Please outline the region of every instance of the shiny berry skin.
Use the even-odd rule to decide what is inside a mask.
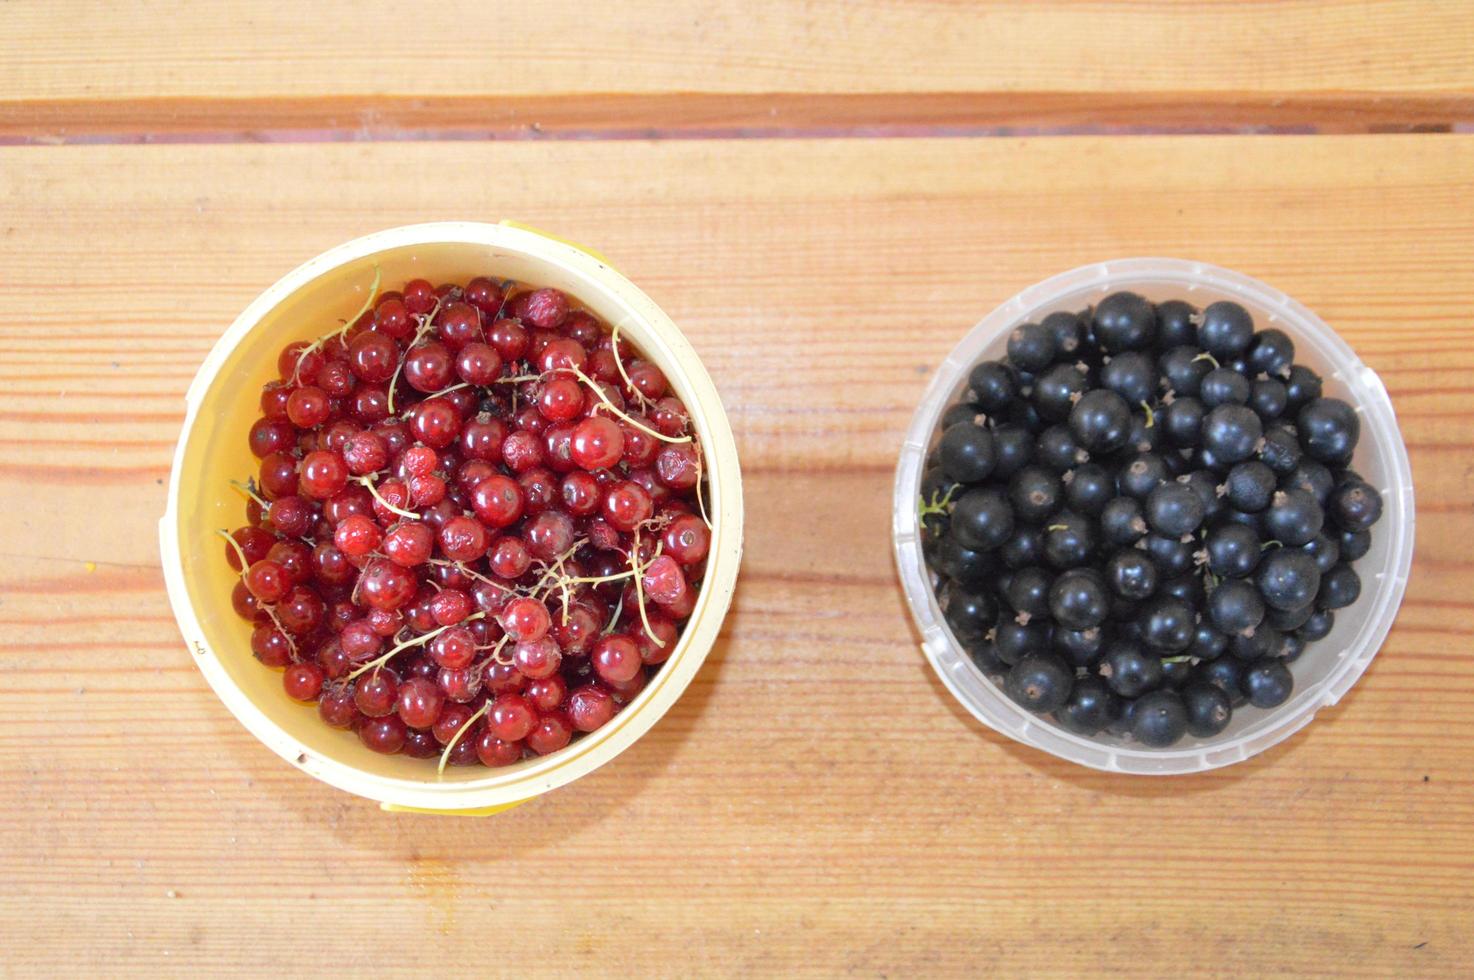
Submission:
[[[662,540],[666,553],[683,565],[689,566],[701,562],[708,554],[710,543],[710,532],[703,520],[695,515],[686,514],[675,518],[662,533]]]
[[[653,514],[653,503],[648,493],[633,482],[625,481],[612,487],[606,492],[602,507],[602,514],[609,524],[621,532],[632,532],[634,528]]]
[[[489,537],[485,527],[473,518],[458,515],[446,522],[439,530],[438,539],[441,551],[451,561],[467,562],[473,561],[484,555],[489,542]]]
[[[503,441],[501,448],[501,456],[507,467],[514,473],[520,474],[541,465],[544,460],[544,444],[537,433],[524,429],[520,429],[509,434]]]
[[[477,738],[475,744],[477,757],[482,764],[490,768],[497,768],[511,765],[521,760],[523,752],[523,744],[519,742],[507,742],[496,737],[489,729],[484,729]]]
[[[689,586],[679,563],[670,555],[660,555],[652,560],[646,567],[642,577],[642,584],[645,594],[662,606],[677,604],[684,598]]]
[[[580,732],[593,732],[609,722],[615,714],[616,706],[613,699],[607,691],[596,685],[589,684],[581,686],[570,693],[568,699],[567,713],[572,727]]]
[[[608,469],[619,462],[624,453],[624,432],[615,421],[601,415],[583,419],[572,432],[570,451],[572,461],[584,470]]]
[[[540,716],[536,725],[525,741],[526,746],[539,755],[547,755],[566,746],[571,740],[573,729],[566,715],[560,711],[551,711]]]
[[[428,653],[438,666],[455,669],[468,666],[476,656],[476,643],[470,631],[462,625],[446,629],[429,642],[427,649]]]
[[[1074,671],[1056,654],[1033,653],[1025,656],[1009,670],[1004,689],[1012,699],[1030,710],[1043,713],[1052,711],[1064,705],[1070,696],[1074,679]]]
[[[317,698],[323,687],[324,673],[320,666],[310,663],[299,663],[288,666],[283,675],[283,685],[287,695],[298,701],[309,702]]]
[[[278,563],[269,559],[264,558],[251,565],[244,575],[243,581],[253,597],[261,603],[274,603],[285,597],[291,587],[290,580],[284,568]]]
[[[384,667],[370,672],[360,677],[354,682],[353,693],[354,702],[360,712],[369,718],[378,718],[387,716],[394,712],[397,703],[399,686],[399,677],[391,670]]]
[[[1147,747],[1162,748],[1177,742],[1187,731],[1188,723],[1187,711],[1181,697],[1174,691],[1157,690],[1141,696],[1132,707],[1130,715],[1132,736]]]
[[[406,726],[419,729],[429,729],[438,718],[445,702],[444,696],[433,682],[421,677],[411,677],[400,685],[396,703],[396,712]]]
[[[557,672],[561,664],[562,656],[557,643],[549,637],[544,636],[539,639],[519,641],[513,649],[514,663],[522,674],[530,679],[535,680],[546,678]]]
[[[488,563],[493,573],[502,579],[513,580],[522,576],[529,569],[532,559],[521,539],[513,537],[501,537],[494,541],[488,552]]]
[[[570,313],[570,306],[567,295],[556,289],[545,288],[517,297],[517,313],[523,321],[539,329],[553,329],[561,325]]]
[[[334,532],[333,542],[339,551],[350,557],[358,557],[366,555],[376,549],[384,539],[378,524],[371,519],[361,515],[353,515],[340,522]]]
[[[581,385],[574,379],[567,377],[554,377],[543,385],[537,397],[537,406],[540,413],[551,422],[568,422],[578,417],[584,408],[584,394]]]
[[[410,572],[393,562],[375,558],[362,572],[358,585],[358,596],[367,605],[375,609],[396,610],[403,606],[413,598],[416,588],[416,580]]]
[[[361,743],[371,750],[381,754],[392,755],[397,753],[406,746],[406,725],[396,714],[381,718],[370,718],[358,727],[357,733]]]
[[[527,642],[544,638],[551,624],[551,617],[545,604],[529,597],[519,597],[506,604],[502,611],[499,621],[503,629],[517,642]]]
[[[612,683],[621,683],[629,681],[641,670],[643,664],[637,645],[629,637],[618,634],[612,634],[603,638],[595,645],[591,658],[594,670],[602,680]]]
[[[573,545],[574,529],[571,520],[563,513],[556,511],[549,511],[537,515],[527,523],[524,533],[524,539],[527,550],[533,557],[546,561],[552,561],[565,553]]]
[[[322,500],[329,498],[341,491],[347,485],[348,471],[342,457],[335,453],[324,451],[316,451],[306,455],[301,462],[299,480],[300,489],[303,495]]]
[[[384,554],[395,564],[405,568],[411,568],[422,564],[431,557],[436,534],[426,525],[417,522],[399,524],[389,530],[383,538],[382,547]]]
[[[414,437],[427,446],[438,450],[446,448],[456,441],[462,429],[463,421],[453,402],[442,396],[423,401],[413,409],[410,418],[410,430]]]

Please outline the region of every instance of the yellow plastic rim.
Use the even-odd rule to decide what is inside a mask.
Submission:
[[[505,808],[576,779],[615,757],[648,730],[684,691],[714,643],[731,600],[742,553],[742,482],[733,435],[715,386],[680,330],[647,296],[603,260],[578,246],[526,228],[471,222],[446,222],[401,227],[365,236],[329,250],[289,273],[250,304],[213,347],[188,390],[186,417],[174,459],[160,537],[167,592],[187,645],[211,687],[241,723],[282,758],[333,786],[400,808],[442,812]],[[258,414],[257,391],[276,374],[276,354],[289,340],[316,338],[361,307],[376,265],[386,289],[418,276],[438,282],[489,274],[562,289],[626,337],[662,370],[690,413],[707,461],[712,544],[700,597],[671,657],[639,695],[604,728],[582,737],[563,750],[502,769],[451,768],[439,779],[432,762],[371,753],[352,734],[323,726],[313,706],[294,704],[281,690],[280,675],[257,664],[249,649],[249,628],[231,610],[230,591],[235,580],[213,530],[242,524],[243,503],[226,482],[255,471],[244,436]]]

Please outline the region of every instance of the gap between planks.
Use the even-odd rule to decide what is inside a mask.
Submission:
[[[919,94],[871,93],[684,93],[514,96],[355,96],[300,98],[156,98],[113,100],[72,99],[0,101],[0,144],[305,142],[517,139],[637,139],[1040,136],[1096,134],[1311,133],[1443,132],[1474,129],[1474,93],[1389,95],[1367,92],[1268,95],[1260,93],[1119,93],[939,92]]]

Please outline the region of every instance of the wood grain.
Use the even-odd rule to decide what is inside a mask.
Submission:
[[[776,141],[35,148],[0,150],[0,570],[0,669],[10,689],[0,721],[0,919],[5,971],[175,974],[292,972],[687,975],[816,974],[1458,975],[1473,958],[1474,576],[1466,545],[1474,531],[1474,323],[1470,317],[1474,141],[1456,136],[885,141]],[[647,737],[602,772],[489,821],[386,814],[297,774],[252,740],[219,704],[189,661],[162,595],[155,527],[186,385],[210,343],[257,291],[301,260],[352,235],[407,221],[513,216],[599,247],[679,321],[708,365],[734,417],[748,488],[748,550],[736,603],[720,643],[687,695]],[[1231,769],[1168,781],[1122,779],[1071,767],[985,731],[950,700],[917,652],[888,553],[891,469],[908,416],[937,363],[969,324],[1024,285],[1082,262],[1135,254],[1190,255],[1260,276],[1319,311],[1387,382],[1411,452],[1420,509],[1418,553],[1406,603],[1381,655],[1350,695],[1285,745]]]
[[[1187,128],[1258,125],[1352,128],[1451,124],[1474,118],[1474,6],[1440,0],[1252,2],[950,2],[946,0],[721,0],[717,2],[588,4],[569,0],[535,4],[459,0],[410,10],[401,4],[348,2],[208,4],[15,0],[0,6],[7,55],[0,59],[0,136],[59,140],[125,134],[154,138],[329,130],[348,137],[428,130],[508,133],[674,131],[727,126],[744,129],[892,126],[1017,126],[1142,125]]]

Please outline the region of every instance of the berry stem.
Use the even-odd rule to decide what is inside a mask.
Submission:
[[[486,714],[492,702],[488,700],[470,716],[466,720],[460,727],[445,747],[440,757],[437,769],[437,777],[443,776],[444,771],[453,750],[460,741],[471,729],[476,721]]]
[[[250,484],[234,480],[228,481],[232,487],[249,499],[254,501],[265,510],[269,509],[270,505],[267,501],[257,494],[254,489]]]
[[[377,262],[374,266],[374,274],[365,299],[358,311],[339,328],[320,337],[301,352],[293,369],[293,379],[295,380],[300,369],[302,362],[309,353],[319,350],[333,337],[343,335],[369,310],[377,296],[381,281],[381,270]]]
[[[421,517],[418,513],[399,508],[387,501],[377,490],[370,475],[365,475],[358,478],[357,482],[368,489],[374,500],[391,512],[403,517],[417,520]]]
[[[634,386],[624,366],[620,355],[618,346],[620,325],[614,324],[611,331],[611,352],[618,371],[626,387],[638,401],[642,408],[648,403],[648,399]]]
[[[436,302],[429,312],[424,315],[413,337],[400,357],[394,373],[387,387],[387,408],[390,415],[394,415],[394,396],[398,381],[409,353],[428,333],[432,327],[434,318],[438,313],[441,303],[441,299],[437,297]]]
[[[630,552],[631,567],[636,590],[637,600],[641,620],[645,631],[652,641],[658,644],[662,642],[654,632],[649,621],[644,598],[641,571],[638,558],[640,547],[639,527],[633,530],[633,542]]]
[[[595,394],[609,411],[622,420],[631,425],[662,441],[673,443],[688,443],[692,441],[692,437],[688,435],[677,437],[670,437],[663,434],[642,424],[614,405],[601,388],[579,368],[571,366],[561,369],[571,372]]]
[[[462,624],[457,623],[446,626],[439,627],[427,633],[416,636],[402,642],[392,648],[385,654],[366,663],[349,674],[344,680],[352,681],[363,674],[383,667],[396,655],[402,651],[425,643],[449,629]],[[485,612],[480,612],[467,617],[462,623],[485,618]]]

